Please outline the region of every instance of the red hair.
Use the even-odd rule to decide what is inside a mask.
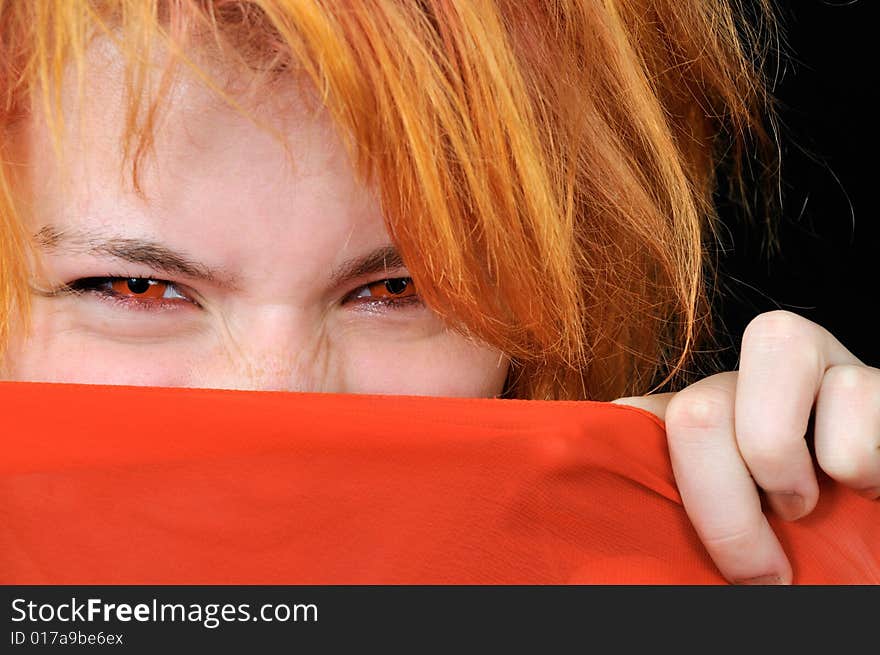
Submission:
[[[234,106],[239,96],[201,72],[190,53],[207,52],[248,75],[256,94],[293,75],[309,80],[341,130],[360,176],[379,190],[387,225],[425,302],[459,330],[505,352],[513,361],[505,395],[523,398],[605,399],[643,392],[685,370],[709,323],[705,245],[712,235],[716,164],[725,152],[738,165],[749,138],[766,139],[761,127],[767,100],[756,37],[738,3],[715,0],[558,0],[553,2],[420,0],[365,0],[355,3],[324,0],[72,0],[54,4],[0,0],[0,135],[29,113],[39,97],[58,145],[64,127],[59,82],[71,62],[81,75],[89,40],[100,33],[115,40],[125,60],[129,106],[124,148],[136,189],[141,159],[150,153],[154,124],[178,64],[189,65]],[[8,339],[15,316],[27,323],[28,239],[17,211],[11,173],[6,165],[0,173],[0,344]],[[158,89],[146,83],[158,51],[167,64]],[[773,26],[764,0],[758,11]]]

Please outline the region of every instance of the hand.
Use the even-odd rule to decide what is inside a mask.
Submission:
[[[739,371],[709,376],[677,393],[619,399],[613,402],[645,408],[665,420],[673,472],[686,510],[700,538],[724,577],[733,582],[790,584],[792,567],[761,509],[759,488],[765,492],[771,508],[785,520],[797,520],[813,511],[820,492],[806,438],[810,416],[814,412],[814,446],[818,466],[832,478],[872,498],[880,497],[880,370],[863,364],[821,326],[783,310],[758,315],[747,327],[743,336]]]

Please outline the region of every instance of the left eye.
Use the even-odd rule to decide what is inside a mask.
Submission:
[[[411,278],[392,278],[374,282],[359,288],[353,296],[353,298],[374,298],[384,300],[412,297],[416,295],[414,285]]]

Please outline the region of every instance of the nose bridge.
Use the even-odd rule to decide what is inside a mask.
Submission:
[[[320,391],[323,385],[318,382],[307,367],[296,364],[290,365],[286,362],[273,359],[265,359],[261,358],[247,361],[234,372],[236,383],[236,388],[251,390],[280,391]]]
[[[326,379],[326,360],[328,356],[322,321],[306,320],[302,313],[288,307],[264,307],[257,311],[248,312],[243,320],[223,322],[220,338],[223,355],[216,360],[223,363],[209,373],[211,379],[205,380],[206,386],[250,390],[293,391],[323,391],[332,383]]]

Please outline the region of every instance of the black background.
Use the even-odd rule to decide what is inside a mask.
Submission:
[[[880,346],[876,315],[878,270],[880,262],[880,217],[870,194],[880,187],[876,157],[878,58],[876,51],[880,36],[877,30],[878,0],[775,0],[785,39],[779,77],[774,94],[779,101],[782,187],[782,206],[777,219],[780,248],[770,255],[763,249],[764,233],[735,215],[723,216],[727,228],[726,251],[720,262],[722,298],[717,306],[726,331],[722,332],[723,360],[727,368],[735,368],[739,342],[745,325],[760,312],[785,308],[824,326],[867,365],[880,366]]]

